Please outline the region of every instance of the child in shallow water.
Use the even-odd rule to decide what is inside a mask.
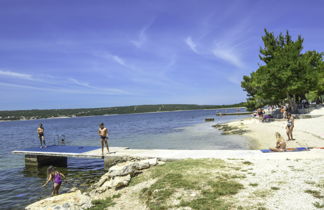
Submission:
[[[56,168],[52,166],[49,166],[47,170],[47,180],[43,186],[44,187],[49,183],[47,182],[53,181],[53,184],[52,195],[57,195],[59,194],[59,190],[62,183],[62,178],[66,178],[65,177],[63,174],[56,170]]]

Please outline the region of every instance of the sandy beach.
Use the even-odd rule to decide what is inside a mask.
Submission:
[[[270,122],[262,122],[258,119],[253,118],[249,118],[243,120],[231,122],[226,125],[234,127],[244,131],[241,134],[252,139],[254,149],[262,149],[276,146],[275,145],[275,132],[278,132],[287,140],[287,137],[285,128],[287,123],[286,120],[277,120]],[[324,147],[324,107],[313,111],[309,114],[313,118],[301,119],[295,119],[295,125],[293,133],[295,141],[287,141],[287,148],[288,147]]]

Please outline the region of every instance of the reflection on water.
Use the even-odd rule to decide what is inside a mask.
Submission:
[[[50,196],[51,192],[51,184],[44,188],[40,186],[46,181],[46,171],[47,167],[37,168],[24,168],[24,156],[11,154],[12,151],[18,148],[24,148],[34,146],[38,146],[39,142],[37,138],[36,129],[40,121],[44,124],[47,143],[50,144],[57,142],[57,136],[65,135],[66,142],[71,145],[99,146],[99,140],[97,134],[97,127],[100,122],[104,122],[110,130],[110,146],[121,146],[133,148],[156,149],[247,149],[249,145],[245,138],[238,136],[222,136],[219,131],[211,127],[212,124],[242,118],[245,116],[232,116],[216,117],[215,110],[197,110],[191,111],[156,113],[128,115],[103,116],[63,119],[53,119],[26,121],[0,122],[0,198],[1,208],[8,208],[21,209],[28,204],[45,197]],[[103,160],[95,159],[80,159],[68,158],[68,168],[58,168],[66,175],[66,179],[62,185],[61,192],[66,192],[74,186],[82,190],[87,188],[91,184],[98,180],[100,176],[104,173],[103,166]],[[204,119],[208,117],[215,117],[216,122],[210,123],[203,123]],[[238,111],[236,109],[227,111]]]

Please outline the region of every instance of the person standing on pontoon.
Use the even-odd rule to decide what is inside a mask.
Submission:
[[[38,128],[37,129],[38,136],[40,141],[41,146],[39,147],[41,148],[46,147],[44,148],[48,147],[46,145],[44,134],[44,128],[42,123],[40,123]],[[43,145],[44,143],[44,147]]]
[[[101,142],[102,150],[102,159],[104,156],[104,147],[106,144],[106,147],[109,154],[108,139],[108,130],[109,129],[105,128],[104,123],[101,123],[99,126],[98,134],[99,134]]]

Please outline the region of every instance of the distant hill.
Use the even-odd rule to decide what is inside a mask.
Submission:
[[[146,105],[123,106],[117,107],[95,108],[64,109],[30,110],[22,110],[4,111],[0,111],[0,120],[25,120],[46,118],[65,117],[91,116],[98,115],[124,114],[154,112],[174,111],[181,110],[188,110],[211,109],[215,109],[237,107],[244,107],[246,103],[238,103],[240,104],[224,105],[208,105],[174,104]]]

